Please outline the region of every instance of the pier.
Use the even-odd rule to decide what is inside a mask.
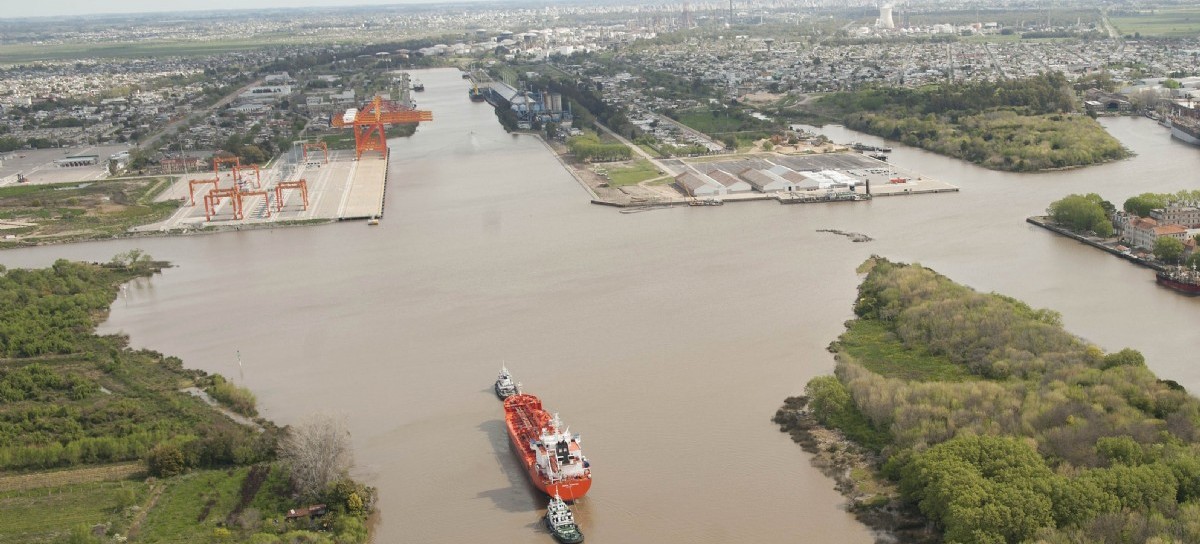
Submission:
[[[1048,217],[1044,216],[1027,217],[1026,222],[1038,226],[1055,233],[1081,242],[1138,265],[1153,269],[1160,272],[1165,268],[1156,262],[1142,258],[1130,252],[1120,250],[1113,246],[1105,243],[1102,239],[1084,236],[1058,226],[1051,223]]]

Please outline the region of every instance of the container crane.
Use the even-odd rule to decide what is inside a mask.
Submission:
[[[361,158],[366,151],[377,151],[385,157],[387,151],[385,125],[394,124],[416,123],[433,120],[432,112],[416,109],[377,96],[361,109],[353,108],[348,110],[341,116],[334,115],[331,121],[331,127],[338,128],[352,126],[355,136],[356,158]]]

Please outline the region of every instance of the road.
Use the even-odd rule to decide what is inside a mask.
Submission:
[[[1109,37],[1117,42],[1117,54],[1124,53],[1125,43],[1121,35],[1111,22],[1108,15],[1108,8],[1103,6],[1100,10],[1101,16],[1101,21]]]
[[[652,156],[643,149],[610,129],[597,121],[596,126],[619,141],[623,144],[629,147],[637,154],[651,162],[660,172],[664,172],[673,177],[677,174],[673,169],[669,168],[661,162]]]

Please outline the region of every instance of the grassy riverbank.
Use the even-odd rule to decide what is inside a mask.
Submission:
[[[1108,354],[1063,330],[1055,311],[1035,309],[1002,295],[977,293],[927,269],[874,258],[863,265],[867,274],[854,307],[857,318],[833,348],[838,353],[836,375],[815,378],[806,386],[806,399],[791,399],[775,418],[801,442],[812,444],[821,431],[836,430],[845,438],[824,450],[861,452],[857,461],[820,452],[818,458],[834,463],[840,487],[854,498],[859,516],[886,530],[913,526],[904,516],[921,516],[949,542],[1049,542],[1200,542],[1200,528],[1190,521],[1200,516],[1200,402],[1172,381],[1160,380],[1146,367],[1141,353],[1128,349]],[[902,541],[918,541],[925,537],[900,531]],[[1121,536],[1136,531],[1140,536],[1130,541]]]
[[[0,240],[0,246],[18,244],[36,244],[107,238],[127,232],[130,228],[163,220],[178,208],[180,203],[176,201],[154,202],[155,198],[176,179],[169,177],[153,177],[49,184],[27,184],[0,188],[0,236],[15,235],[19,240]]]
[[[125,282],[159,273],[163,265],[135,251],[104,265],[61,261],[44,270],[0,269],[0,542],[110,542],[119,534],[133,542],[291,542],[300,537],[305,542],[365,542],[365,518],[374,492],[345,479],[306,492],[294,487],[291,466],[275,457],[290,451],[279,442],[290,433],[260,418],[253,427],[238,424],[184,389],[207,389],[231,410],[254,415],[254,396],[218,376],[184,368],[182,360],[147,350],[132,350],[126,337],[93,333]],[[287,510],[318,502],[327,503],[331,512],[319,517],[285,521]]]
[[[844,123],[846,127],[968,161],[995,170],[1026,172],[1078,167],[1118,160],[1130,153],[1095,120],[1077,112],[1075,96],[1060,74],[1047,74],[1024,80],[945,84],[916,89],[898,88],[875,88],[829,95],[806,106],[808,113]]]

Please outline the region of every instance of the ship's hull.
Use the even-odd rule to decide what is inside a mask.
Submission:
[[[505,417],[511,444],[519,458],[525,466],[531,482],[550,497],[557,497],[569,502],[583,497],[590,488],[592,478],[572,478],[551,482],[538,471],[535,453],[529,443],[537,438],[536,433],[550,422],[550,417],[541,407],[540,400],[531,395],[517,394],[505,400]]]
[[[1200,139],[1187,132],[1178,126],[1173,124],[1171,128],[1171,133],[1172,137],[1193,145],[1200,146]]]
[[[1173,279],[1163,273],[1159,273],[1155,276],[1158,284],[1186,294],[1195,296],[1200,295],[1200,284],[1189,283]]]

